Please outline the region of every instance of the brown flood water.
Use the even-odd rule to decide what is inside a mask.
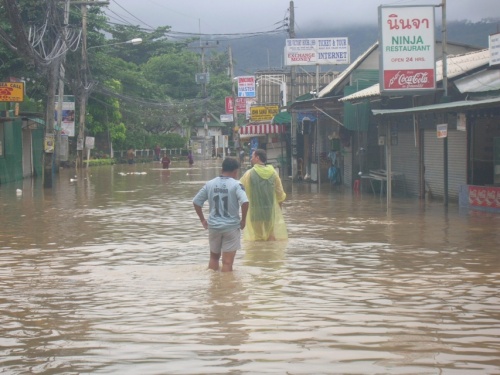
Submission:
[[[92,168],[73,182],[74,171],[61,171],[52,189],[47,190],[31,180],[0,186],[0,374],[461,374],[500,374],[500,215],[460,211],[453,203],[446,210],[440,202],[419,202],[414,199],[395,198],[391,214],[386,213],[385,200],[369,194],[358,197],[342,189],[284,182],[288,197],[284,210],[291,238],[285,243],[245,243],[237,255],[233,274],[214,273],[206,269],[208,261],[207,232],[202,229],[190,201],[205,181],[219,174],[220,161],[198,162],[190,169],[186,162],[174,162],[170,170],[161,170],[157,164]],[[17,187],[23,190],[22,196],[15,195]]]

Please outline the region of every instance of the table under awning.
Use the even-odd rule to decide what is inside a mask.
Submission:
[[[282,125],[267,123],[262,123],[260,124],[249,124],[244,126],[239,129],[240,137],[248,137],[261,136],[269,134],[278,134],[286,132],[286,126]]]

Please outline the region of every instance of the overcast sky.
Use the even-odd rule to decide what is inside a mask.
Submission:
[[[111,22],[125,24],[139,25],[145,27],[171,26],[174,31],[191,33],[216,34],[248,33],[270,31],[282,24],[284,18],[288,16],[289,0],[111,0],[108,12]],[[299,38],[301,31],[321,26],[339,26],[349,23],[363,23],[378,24],[378,5],[440,5],[440,0],[390,0],[386,1],[376,0],[294,0],[296,33]],[[447,21],[468,19],[475,22],[485,18],[500,18],[500,0],[447,0]],[[441,7],[436,12],[436,21],[441,22]]]

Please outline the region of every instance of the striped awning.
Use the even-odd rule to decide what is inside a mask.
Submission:
[[[239,131],[240,135],[247,135],[254,136],[270,134],[284,133],[286,128],[285,129],[285,125],[280,125],[268,123],[263,124],[249,124],[240,128]]]

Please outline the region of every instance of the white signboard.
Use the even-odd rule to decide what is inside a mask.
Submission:
[[[221,114],[220,117],[220,121],[223,122],[233,122],[233,114]]]
[[[489,45],[490,57],[490,61],[489,65],[491,66],[500,64],[500,33],[498,33],[489,36]]]
[[[85,148],[89,149],[93,149],[95,146],[95,137],[93,137],[87,136],[85,139]]]
[[[238,81],[238,97],[255,97],[256,95],[256,86],[255,77],[253,76],[239,76],[241,77],[237,77]]]
[[[436,86],[435,79],[435,47],[434,6],[379,6],[379,24],[381,39],[379,41],[381,74],[380,78],[381,94],[414,91],[418,92],[435,90]]]
[[[448,125],[446,124],[437,124],[436,126],[437,134],[437,138],[445,138],[447,137]]]
[[[62,106],[61,132],[61,135],[66,135],[71,137],[75,136],[75,105],[74,96],[64,96]],[[56,95],[55,108],[55,126],[57,126],[58,116],[58,98]]]
[[[348,38],[342,37],[338,38],[315,38],[293,39],[287,39],[284,50],[285,58],[285,65],[289,66],[296,65],[326,65],[349,64],[350,60],[349,51]]]

